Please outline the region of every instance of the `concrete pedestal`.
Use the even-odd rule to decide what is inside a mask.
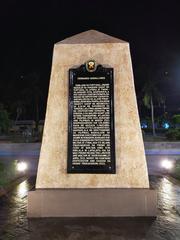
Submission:
[[[45,217],[128,217],[147,216],[151,217],[156,216],[156,211],[157,199],[155,190],[147,189],[38,189],[38,190],[30,192],[28,196],[28,217],[38,217],[36,218]]]

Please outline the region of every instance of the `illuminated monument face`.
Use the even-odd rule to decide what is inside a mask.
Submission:
[[[29,194],[28,217],[39,216],[135,216],[155,215],[156,206],[155,201],[155,192],[149,189],[149,183],[146,162],[137,106],[129,47],[128,43],[121,40],[96,31],[91,30],[66,39],[56,44],[54,48],[52,68],[45,124],[37,176],[36,191]],[[70,207],[70,202],[73,198],[74,209]],[[41,202],[46,202],[46,210],[42,206]],[[86,197],[85,206],[81,201]],[[50,201],[54,201],[53,208]],[[123,209],[127,203],[129,207]],[[133,199],[138,204],[133,204]],[[113,198],[114,203],[110,204]]]

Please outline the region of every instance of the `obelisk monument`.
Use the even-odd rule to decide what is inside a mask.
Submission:
[[[149,183],[147,167],[136,99],[129,43],[94,30],[90,30],[73,36],[55,44],[54,49],[46,115],[35,190],[29,193],[28,200],[28,216],[33,217],[104,216],[156,216],[156,192],[149,188]],[[108,129],[102,129],[104,125]]]

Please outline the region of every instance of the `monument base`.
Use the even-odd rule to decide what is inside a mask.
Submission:
[[[148,189],[121,189],[117,188],[109,189],[104,189],[40,189],[33,191],[29,192],[28,197],[28,218],[53,217],[131,217],[144,216],[153,217],[157,215],[157,195],[156,190]]]

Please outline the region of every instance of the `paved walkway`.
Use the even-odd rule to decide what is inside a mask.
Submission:
[[[158,210],[158,215],[157,219],[137,218],[58,218],[36,219],[28,220],[26,216],[27,202],[27,191],[32,188],[36,179],[33,178],[26,180],[20,184],[6,197],[0,200],[0,240],[49,240],[119,240],[176,240],[180,240],[180,187],[178,182],[173,182],[169,179],[162,177],[153,176],[150,180],[152,186],[158,190],[158,197],[159,201]]]

